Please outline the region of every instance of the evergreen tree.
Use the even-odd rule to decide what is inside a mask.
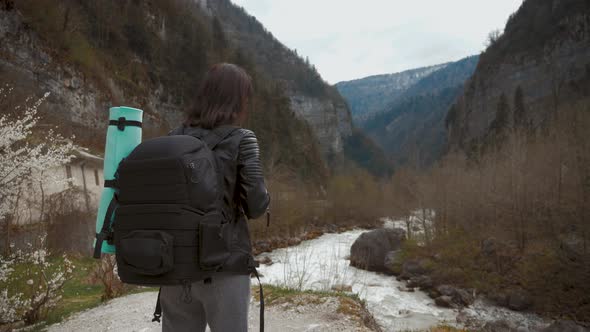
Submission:
[[[221,53],[224,50],[228,47],[228,43],[222,26],[217,16],[214,16],[212,22],[212,28],[213,46],[215,50]]]
[[[514,97],[514,128],[526,128],[526,121],[525,108],[523,98],[523,92],[520,84],[516,89]]]
[[[496,115],[491,125],[491,129],[493,130],[495,134],[500,134],[506,127],[509,123],[509,119],[510,109],[506,95],[502,93],[498,102],[496,111]]]
[[[499,149],[506,137],[506,130],[509,125],[509,121],[510,109],[508,101],[506,95],[502,93],[498,101],[496,109],[496,113],[495,117],[490,126],[489,135],[491,139],[489,141],[490,146],[495,149]]]

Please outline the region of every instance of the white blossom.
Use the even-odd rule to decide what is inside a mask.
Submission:
[[[42,143],[30,143],[33,131],[39,120],[37,110],[50,94],[46,92],[41,98],[35,101],[31,98],[27,99],[24,104],[11,110],[0,109],[0,170],[0,223],[5,220],[14,209],[19,192],[25,184],[41,181],[41,177],[47,177],[42,171],[68,163],[73,156],[69,153],[74,147],[73,143],[51,130],[45,132]],[[65,283],[70,277],[73,269],[71,261],[66,258],[52,262],[48,261],[49,253],[45,247],[45,240],[43,236],[40,248],[34,248],[30,244],[23,250],[14,250],[14,245],[10,244],[11,254],[7,256],[0,256],[0,325],[21,320],[33,313],[38,313],[55,306],[61,298],[61,291]],[[0,102],[8,97],[12,91],[11,86],[0,87]],[[7,286],[18,285],[18,280],[23,280],[28,285],[27,290]],[[14,118],[7,114],[20,114]],[[16,268],[22,264],[26,269]]]
[[[70,153],[74,147],[73,143],[51,130],[46,133],[42,142],[33,145],[28,142],[39,119],[37,115],[39,107],[50,94],[46,92],[43,97],[32,103],[29,97],[23,106],[17,106],[11,113],[6,110],[0,110],[5,115],[0,116],[0,222],[4,220],[14,206],[16,197],[23,184],[37,181],[42,171],[65,164],[73,157]],[[0,101],[6,98],[11,94],[12,88],[6,86],[0,88]],[[9,113],[20,114],[20,117],[14,118],[8,117]]]
[[[0,325],[21,320],[33,311],[39,311],[55,307],[61,298],[61,292],[65,284],[70,278],[73,270],[71,261],[64,255],[62,260],[52,263],[47,259],[50,253],[45,248],[37,249],[28,246],[27,250],[19,250],[5,258],[1,258],[0,265],[0,287],[4,283],[11,283],[20,278],[28,280],[24,283],[30,286],[36,284],[40,286],[30,288],[31,294],[25,295],[24,290],[17,290],[4,287],[0,293]],[[19,264],[27,264],[28,269],[23,272],[16,273],[15,266]],[[39,241],[44,246],[44,236]]]

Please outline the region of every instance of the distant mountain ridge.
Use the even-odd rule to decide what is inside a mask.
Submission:
[[[406,91],[420,80],[438,70],[444,68],[447,64],[443,64],[413,69],[391,74],[376,75],[354,80],[338,82],[335,86],[343,97],[348,101],[353,119],[355,123],[360,125],[375,114],[385,110],[386,106],[391,104],[404,95]]]
[[[478,56],[472,56],[457,61],[407,72],[410,78],[419,76],[419,79],[407,79],[413,84],[406,84],[389,94],[381,92],[380,95],[388,95],[379,102],[386,105],[380,110],[374,111],[361,122],[360,127],[384,150],[386,155],[396,166],[400,166],[409,164],[418,168],[428,167],[442,155],[446,149],[447,139],[445,128],[445,118],[448,110],[462,90],[464,82],[471,76],[479,60]],[[359,80],[365,84],[339,85],[338,89],[345,89],[342,94],[347,97],[349,103],[355,105],[366,103],[365,99],[376,98],[377,94],[371,95],[364,92],[370,86],[370,82],[375,82],[375,78],[368,78]],[[361,102],[357,101],[355,95],[361,95]],[[386,74],[377,77],[386,78]],[[355,86],[360,88],[358,94]],[[380,85],[376,90],[382,90]]]

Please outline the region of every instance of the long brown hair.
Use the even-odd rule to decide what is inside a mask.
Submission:
[[[236,65],[227,63],[221,63],[213,66],[206,74],[200,86],[194,103],[187,111],[187,115],[184,126],[197,126],[210,129],[225,124],[238,124],[238,122],[246,113],[247,106],[253,94],[252,79],[243,69]]]

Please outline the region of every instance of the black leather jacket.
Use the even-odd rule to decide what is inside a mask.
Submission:
[[[213,150],[224,179],[224,198],[225,206],[235,222],[231,223],[233,228],[230,249],[232,253],[221,271],[236,273],[248,273],[244,267],[253,265],[252,248],[247,220],[257,218],[263,215],[269,207],[270,199],[263,177],[259,146],[255,134],[250,130],[242,128],[237,128],[232,133],[221,141]],[[199,127],[178,127],[170,132],[169,135],[184,134],[199,137],[205,137],[210,131]]]

